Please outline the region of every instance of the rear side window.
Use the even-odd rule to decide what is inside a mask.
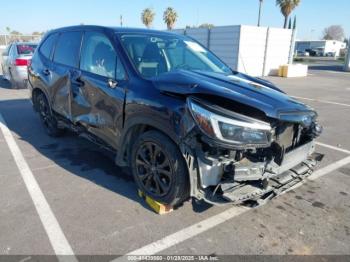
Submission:
[[[40,51],[42,55],[49,59],[51,59],[50,58],[57,36],[56,32],[55,34],[50,34],[52,35],[48,36],[44,42],[40,47]]]
[[[97,32],[85,32],[84,39],[82,49],[80,67],[82,70],[102,76],[110,78],[115,78],[121,80],[125,78],[125,72],[119,58],[110,41],[104,34]]]
[[[55,48],[54,61],[55,62],[65,65],[73,67],[78,67],[79,57],[79,52],[81,44],[82,32],[65,32],[60,35],[57,43]]]
[[[17,53],[20,55],[32,55],[34,52],[37,46],[38,45],[28,44],[20,44],[18,45],[17,46]]]

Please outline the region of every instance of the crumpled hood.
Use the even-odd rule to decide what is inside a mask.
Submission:
[[[153,80],[155,85],[160,91],[178,94],[186,95],[205,94],[219,96],[253,107],[264,112],[269,117],[275,118],[283,120],[302,122],[301,116],[316,114],[310,107],[292,98],[284,93],[272,84],[266,81],[239,73],[227,76],[222,74],[193,71],[177,70],[158,76]],[[283,118],[287,115],[287,119]],[[298,120],[294,119],[296,116]]]

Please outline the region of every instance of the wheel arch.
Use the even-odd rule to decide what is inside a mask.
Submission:
[[[47,101],[48,101],[50,108],[51,111],[51,102],[47,93],[44,89],[38,87],[34,87],[36,88],[33,88],[32,93],[32,101],[35,111],[38,111],[37,98],[39,94],[44,94],[44,97],[45,95]]]
[[[180,140],[179,135],[169,128],[169,122],[165,123],[162,123],[156,120],[145,117],[136,117],[133,119],[128,121],[124,128],[119,140],[118,146],[119,150],[116,159],[116,164],[120,166],[129,166],[130,162],[130,154],[133,143],[139,135],[147,131],[151,130],[155,130],[160,132],[167,137],[176,144],[178,144]]]

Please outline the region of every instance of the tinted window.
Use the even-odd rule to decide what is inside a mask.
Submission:
[[[227,66],[217,58],[208,50],[204,48],[196,42],[188,38],[174,35],[154,35],[144,34],[132,35],[126,34],[121,37],[122,42],[128,54],[131,61],[137,69],[144,77],[148,78],[157,76],[173,70],[186,70],[193,71],[193,70],[226,74],[232,73],[228,66]]]
[[[79,52],[81,43],[82,32],[66,32],[64,33],[63,33],[59,36],[58,41],[55,48],[54,61],[61,64],[67,65],[73,67],[78,67],[79,56]]]
[[[34,52],[37,46],[38,45],[30,44],[19,44],[21,45],[17,45],[17,53],[21,55],[32,55]]]
[[[84,40],[82,48],[80,68],[85,71],[110,78],[123,79],[125,78],[125,72],[123,67],[110,41],[104,34],[95,32],[86,32],[84,36]]]
[[[57,34],[53,34],[49,36],[48,37],[40,47],[40,51],[46,58],[50,58],[51,53],[55,42],[57,37]]]

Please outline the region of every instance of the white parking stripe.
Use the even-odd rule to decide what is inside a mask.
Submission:
[[[350,107],[350,104],[341,103],[330,101],[316,99],[310,98],[301,97],[297,96],[291,96],[291,97],[303,100],[305,100],[317,102],[330,104],[343,106],[348,107]]]
[[[338,151],[348,154],[350,154],[350,151],[348,150],[337,147],[330,145],[319,142],[316,142],[317,145],[328,148]]]
[[[126,256],[133,255],[152,255],[162,251],[173,246],[191,238],[208,230],[218,225],[223,223],[232,218],[242,214],[246,212],[252,208],[240,206],[235,206],[223,212],[206,219],[193,225],[183,229],[166,237],[162,239],[145,246],[139,249],[133,251],[122,257],[116,258],[113,262],[121,261],[125,260]]]
[[[26,161],[17,144],[2,115],[0,113],[0,128],[2,132],[13,157],[22,177],[26,187],[32,200],[52,246],[56,255],[58,255],[58,259],[62,259],[62,261],[77,261],[72,249],[65,236],[59,224],[48,203],[37,182]],[[68,257],[60,257],[60,255],[72,255]]]
[[[219,214],[212,217],[206,219],[200,222],[188,227],[145,246],[131,252],[112,261],[112,262],[127,261],[127,256],[138,255],[153,255],[171,247],[191,238],[196,236],[221,224],[227,221],[252,209],[253,208],[249,208],[240,206],[235,206]],[[316,171],[305,180],[303,182],[296,185],[288,189],[287,191],[298,188],[309,180],[314,180],[331,172],[336,170],[341,167],[345,165],[350,164],[350,156],[349,156]]]

